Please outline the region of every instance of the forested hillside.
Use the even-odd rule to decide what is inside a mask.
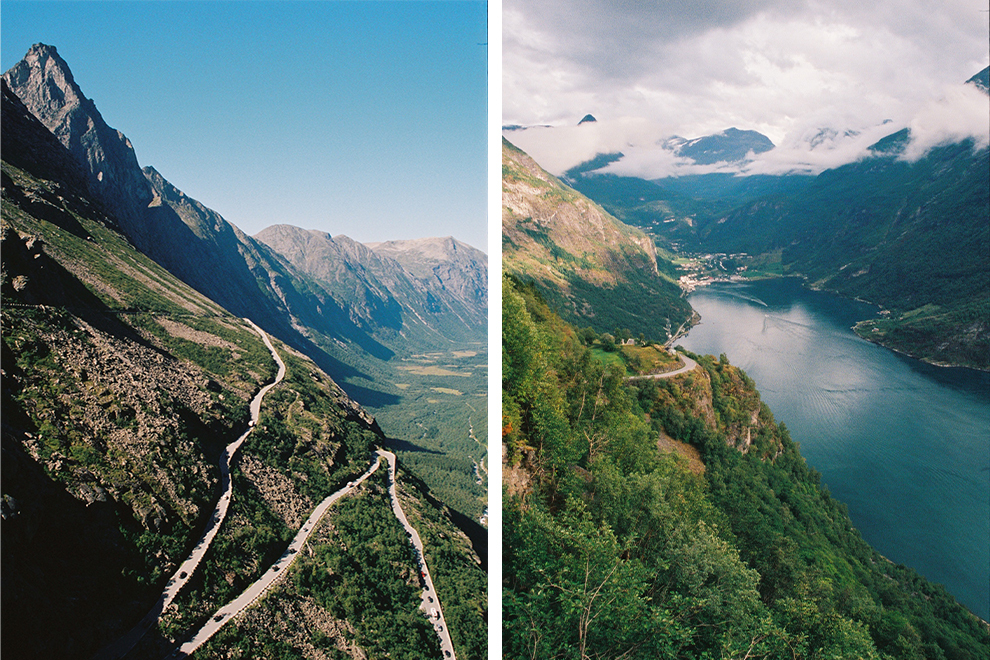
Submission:
[[[503,279],[503,426],[505,495],[503,573],[504,657],[938,658],[985,658],[990,651],[988,626],[958,604],[945,590],[872,551],[852,526],[844,505],[832,499],[782,424],[777,424],[748,377],[722,357],[696,356],[698,368],[668,379],[627,381],[632,361],[617,351],[607,365],[595,357],[600,346],[592,333],[579,332],[556,316],[534,287],[508,276]]]
[[[798,194],[765,199],[742,207],[699,231],[702,248],[723,252],[778,253],[785,271],[806,276],[812,283],[847,296],[872,301],[891,311],[888,319],[861,328],[861,336],[929,361],[990,368],[990,259],[990,151],[976,148],[972,141],[937,147],[914,163],[899,157],[909,138],[907,130],[879,142],[872,157],[823,173]]]

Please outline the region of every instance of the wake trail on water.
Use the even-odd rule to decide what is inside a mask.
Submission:
[[[746,301],[755,303],[767,308],[771,307],[768,304],[758,298],[724,289],[719,292],[726,296],[732,297]]]

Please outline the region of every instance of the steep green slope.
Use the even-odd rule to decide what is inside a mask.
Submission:
[[[653,339],[668,340],[684,324],[689,322],[692,314],[677,285],[675,269],[667,260],[658,257],[653,241],[641,231],[617,221],[598,206],[545,171],[528,156],[503,139],[502,204],[502,238],[503,264],[506,271],[535,281],[549,301],[571,322],[593,326],[599,332],[611,332],[618,328]]]
[[[487,433],[483,421],[486,404],[487,324],[487,259],[485,254],[451,238],[424,239],[364,245],[348,238],[279,224],[264,230],[255,237],[271,248],[331,299],[344,302],[363,330],[391,351],[387,360],[367,359],[359,355],[340,356],[362,372],[345,378],[342,385],[374,413],[393,442],[394,450],[449,504],[476,521],[481,518],[487,502],[486,483],[478,478],[476,465],[486,462]],[[339,345],[317,327],[309,330],[313,344],[329,352],[339,351]]]
[[[504,657],[621,657],[982,658],[990,651],[989,629],[939,586],[928,583],[907,567],[893,565],[870,548],[851,525],[845,507],[831,498],[782,425],[777,424],[746,376],[722,358],[695,356],[699,368],[667,380],[626,381],[625,366],[602,364],[582,345],[577,332],[554,314],[533,287],[507,277],[503,282],[503,417],[505,504],[503,539]]]
[[[778,198],[746,206],[701,230],[702,246],[710,250],[756,254],[779,250],[786,271],[806,276],[813,285],[880,304],[891,312],[889,319],[861,327],[860,333],[866,338],[933,362],[990,368],[990,246],[990,153],[968,142],[935,148],[917,162],[902,161],[896,154],[908,137],[904,132],[879,145],[874,157],[824,173],[798,195]]]
[[[253,327],[194,290],[139,251],[118,230],[118,219],[89,197],[84,178],[62,145],[4,87],[2,193],[2,466],[3,656],[31,658],[88,658],[127,631],[152,608],[163,587],[205,529],[218,493],[218,461],[225,446],[247,430],[248,400],[276,373],[271,354]],[[370,448],[385,441],[375,422],[312,361],[277,340],[274,344],[289,368],[286,378],[265,398],[261,419],[234,463],[231,511],[192,581],[129,657],[161,657],[269,566],[314,504],[368,467]],[[293,657],[362,656],[370,634],[361,620],[349,621],[322,606],[282,617],[286,625],[301,627],[309,615],[332,624],[317,643],[289,643]],[[484,584],[484,574],[476,554],[446,512],[432,499],[434,535],[455,539],[446,570],[450,583]],[[483,629],[484,589],[461,591],[450,615],[470,641]],[[386,543],[402,559],[408,589],[415,587],[416,564],[401,553],[408,540],[373,536],[349,546],[357,555]],[[280,615],[280,599],[268,599],[250,615],[267,622]],[[419,613],[384,604],[381,613],[415,621]],[[394,519],[388,505],[378,501],[369,509],[382,520]],[[428,638],[420,651],[433,649]]]

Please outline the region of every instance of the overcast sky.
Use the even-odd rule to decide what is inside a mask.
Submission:
[[[56,46],[86,96],[93,99],[107,123],[130,137],[141,165],[151,165],[186,194],[206,204],[251,235],[276,222],[342,234],[363,242],[450,235],[486,251],[487,13],[485,2],[22,2],[2,0],[2,70],[10,69],[36,41]]]
[[[779,147],[750,166],[750,171],[820,170],[856,158],[871,143],[896,129],[912,126],[918,151],[935,142],[975,133],[989,140],[990,106],[986,96],[961,83],[989,65],[987,0],[786,0],[682,0],[678,2],[637,2],[630,0],[503,0],[503,124],[550,125],[560,128],[507,133],[508,137],[556,173],[599,152],[622,151],[628,156],[611,167],[616,171],[643,176],[669,174],[676,164],[669,153],[654,149],[655,140],[669,136],[700,137],[732,127],[761,131]],[[585,113],[593,114],[599,122],[575,127]]]

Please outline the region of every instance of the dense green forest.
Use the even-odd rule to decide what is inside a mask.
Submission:
[[[985,658],[990,652],[990,631],[942,588],[874,552],[851,525],[845,506],[831,498],[819,475],[806,464],[784,426],[777,423],[748,378],[724,357],[694,356],[700,368],[669,380],[627,381],[625,364],[599,362],[584,342],[591,336],[577,331],[554,314],[533,287],[508,277],[503,279],[503,440],[506,450],[503,546],[503,645],[505,658]]]

